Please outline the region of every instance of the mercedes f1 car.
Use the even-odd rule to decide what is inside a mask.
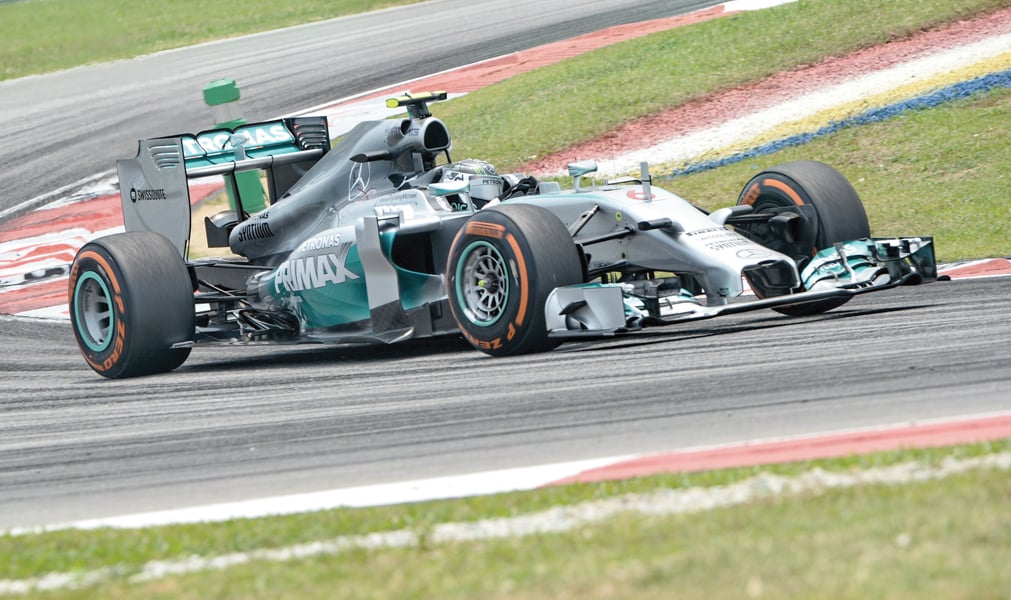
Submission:
[[[573,188],[516,174],[501,174],[479,159],[452,162],[450,131],[427,107],[447,94],[440,92],[391,98],[387,105],[406,109],[406,117],[360,123],[332,147],[324,117],[294,118],[140,141],[136,158],[117,161],[126,232],[92,240],[79,250],[69,276],[69,308],[73,329],[86,362],[101,376],[116,378],[170,371],[183,363],[194,346],[255,343],[389,344],[426,336],[462,334],[474,347],[494,357],[546,351],[566,340],[615,336],[646,328],[767,307],[789,315],[812,315],[840,306],[856,294],[937,279],[932,237],[871,238],[865,211],[853,187],[836,169],[815,161],[792,162],[764,171],[745,184],[736,204],[708,214],[678,196],[653,185],[647,164],[635,177],[585,184],[596,168],[592,161],[569,164]],[[266,208],[249,215],[236,195],[233,208],[203,220],[208,246],[230,249],[224,258],[188,259],[191,219],[188,179],[259,170],[269,197]]]

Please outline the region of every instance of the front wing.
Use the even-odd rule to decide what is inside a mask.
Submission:
[[[932,238],[871,238],[841,243],[820,252],[806,265],[801,274],[805,290],[781,296],[751,300],[741,300],[713,306],[704,306],[684,291],[653,299],[652,305],[661,307],[659,311],[652,313],[642,311],[645,299],[635,295],[631,286],[623,284],[602,284],[596,283],[559,287],[550,294],[545,306],[545,314],[550,337],[563,339],[612,336],[637,330],[645,326],[672,324],[684,321],[706,319],[722,315],[806,303],[882,290],[902,285],[912,285],[936,280],[937,272]]]

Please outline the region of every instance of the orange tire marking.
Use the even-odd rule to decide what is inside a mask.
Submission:
[[[121,312],[125,312],[125,308],[121,296],[121,289],[119,283],[114,274],[108,262],[100,255],[91,250],[80,253],[79,258],[91,258],[100,264],[106,272],[108,280],[112,284],[114,292],[114,298]]]
[[[756,183],[749,188],[742,201],[742,205],[754,205],[755,201],[756,201],[760,194],[760,186]]]
[[[98,372],[105,372],[111,369],[119,359],[125,345],[125,335],[126,335],[124,318],[125,314],[125,306],[121,296],[121,287],[111,268],[111,266],[105,258],[93,251],[89,250],[80,253],[77,259],[89,258],[95,261],[105,270],[108,280],[112,286],[114,293],[113,298],[119,309],[119,314],[116,319],[116,328],[114,332],[113,352],[103,363],[96,363],[84,351],[82,354],[87,362]],[[75,259],[74,268],[74,274],[78,269],[78,263]],[[73,291],[71,291],[71,304],[73,301]]]
[[[527,271],[524,255],[519,248],[518,243],[512,234],[506,234],[506,240],[512,249],[517,261],[517,266],[520,283],[520,303],[518,312],[515,323],[517,327],[522,326],[525,316],[526,309],[528,301],[529,289]]]
[[[803,206],[804,203],[795,190],[786,184],[777,180],[769,179],[765,179],[762,183],[763,185],[777,189],[785,194],[798,206]]]

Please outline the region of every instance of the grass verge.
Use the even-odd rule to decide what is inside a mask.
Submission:
[[[799,0],[793,3],[672,29],[599,49],[548,67],[522,74],[440,106],[434,112],[454,128],[454,155],[492,158],[507,171],[538,157],[556,152],[577,142],[597,137],[636,117],[657,112],[802,65],[913,34],[919,31],[1007,6],[1007,0],[896,0],[885,3],[874,0]],[[873,13],[873,24],[866,18]]]
[[[676,474],[493,496],[222,523],[133,530],[66,531],[0,538],[0,556],[10,557],[0,572],[0,579],[23,579],[53,572],[90,571],[111,566],[107,579],[93,587],[55,591],[39,597],[168,598],[338,597],[357,598],[592,598],[855,597],[1004,597],[1009,570],[1006,558],[1011,550],[1011,517],[1006,509],[1011,490],[1007,472],[983,469],[936,480],[768,495],[744,504],[681,515],[653,515],[631,512],[562,532],[464,542],[426,542],[425,532],[442,523],[515,516],[611,497],[699,487],[729,486],[762,472],[791,477],[818,469],[841,474],[911,462],[937,466],[946,461],[1011,451],[1011,439],[997,442],[924,450],[906,450],[837,459],[700,473]],[[420,533],[421,544],[400,548],[360,548],[280,562],[263,561],[140,582],[129,579],[151,560],[182,560],[192,556],[210,557],[401,528]]]

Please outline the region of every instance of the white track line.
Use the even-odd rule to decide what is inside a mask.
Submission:
[[[15,528],[0,534],[21,535],[66,529],[133,528],[293,514],[347,507],[364,507],[492,494],[537,489],[585,472],[655,455],[655,453],[606,457],[467,474],[270,497],[241,501],[76,521],[39,527]],[[926,427],[934,425],[954,424],[1009,416],[1006,412],[977,414],[827,431],[807,434],[756,439],[743,442],[672,449],[663,454],[690,453],[757,446],[787,442],[800,442],[828,437],[903,430],[915,426]]]
[[[561,506],[531,514],[505,518],[492,518],[469,522],[451,522],[434,525],[426,533],[408,529],[349,536],[273,549],[262,549],[208,557],[196,556],[176,561],[151,561],[125,577],[132,583],[141,583],[172,576],[222,570],[256,561],[281,562],[323,555],[335,555],[353,549],[416,547],[424,537],[426,544],[456,543],[568,532],[580,527],[599,523],[625,512],[659,516],[702,512],[720,508],[736,506],[771,497],[795,496],[812,492],[868,485],[890,485],[937,480],[979,469],[1011,470],[1011,453],[1004,452],[975,458],[959,459],[947,458],[938,466],[912,462],[858,471],[834,472],[814,469],[794,477],[786,477],[765,473],[730,485],[662,490],[650,493],[627,495],[568,506]],[[124,577],[125,567],[107,567],[91,571],[75,573],[52,573],[41,577],[16,580],[0,580],[0,595],[26,594],[33,592],[87,587],[115,577]]]

